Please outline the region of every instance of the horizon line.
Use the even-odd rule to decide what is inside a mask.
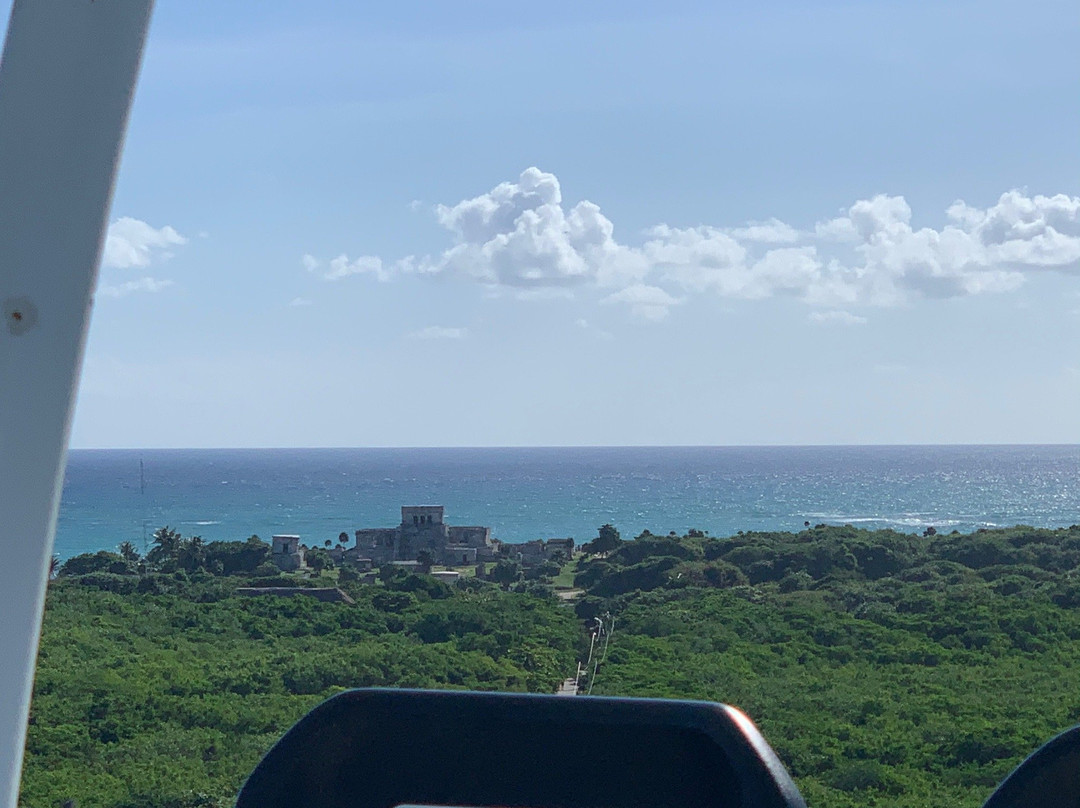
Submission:
[[[951,443],[931,442],[883,443],[770,443],[696,444],[550,444],[424,445],[364,445],[342,446],[317,445],[299,446],[221,446],[69,447],[71,452],[115,451],[129,452],[152,451],[365,451],[369,450],[432,451],[463,450],[518,450],[527,449],[550,450],[587,449],[756,449],[887,448],[1049,448],[1080,447],[1080,442],[955,442]]]

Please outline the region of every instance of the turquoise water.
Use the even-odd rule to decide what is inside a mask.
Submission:
[[[125,539],[141,545],[144,535],[165,524],[208,541],[297,532],[308,545],[336,538],[340,532],[397,524],[402,504],[443,504],[450,524],[490,525],[504,542],[567,536],[588,541],[601,523],[614,523],[627,538],[649,529],[656,534],[698,528],[720,537],[751,529],[800,529],[805,521],[922,531],[926,526],[968,532],[980,527],[1018,524],[1062,526],[1080,522],[1080,446],[734,447],[626,448],[222,450],[72,451],[67,468],[55,549],[61,557],[115,546]]]

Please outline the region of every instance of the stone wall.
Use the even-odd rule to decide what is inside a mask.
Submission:
[[[356,545],[354,549],[357,557],[371,558],[375,564],[381,564],[397,559],[397,552],[399,528],[377,528],[375,529],[363,529],[355,531]]]
[[[418,527],[424,525],[441,525],[444,521],[444,506],[402,506],[401,511],[402,516],[401,523],[403,527],[411,525]]]
[[[488,527],[474,526],[449,526],[448,542],[452,544],[463,544],[467,546],[476,547],[488,546],[491,542],[491,529]]]
[[[478,548],[474,547],[460,546],[449,545],[443,548],[442,552],[438,559],[438,563],[447,566],[461,566],[472,565],[477,562],[477,556]]]

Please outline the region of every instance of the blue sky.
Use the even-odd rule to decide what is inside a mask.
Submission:
[[[117,190],[73,433],[76,447],[1080,442],[1080,17],[1073,3],[693,3],[259,3],[257,18],[245,2],[158,2]]]

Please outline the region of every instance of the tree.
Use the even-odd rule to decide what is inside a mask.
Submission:
[[[607,553],[617,549],[622,542],[618,530],[610,524],[605,524],[599,528],[597,538],[583,546],[582,548],[585,553],[594,555]]]
[[[152,535],[152,548],[147,555],[147,562],[152,566],[158,568],[164,567],[171,563],[176,563],[183,541],[181,534],[166,525],[155,531]]]
[[[507,560],[497,562],[489,576],[490,580],[506,588],[515,583],[522,577],[522,568],[519,562]]]
[[[265,561],[257,565],[253,572],[254,577],[265,578],[278,576],[281,572],[273,562],[269,561]]]
[[[204,550],[204,567],[212,571],[220,570],[214,574],[234,575],[239,574],[252,574],[261,563],[269,560],[270,546],[255,536],[243,541],[217,541],[208,543]]]
[[[334,569],[335,565],[333,560],[326,549],[322,548],[310,548],[305,555],[305,561],[310,568],[316,571],[320,571],[324,569]]]
[[[137,564],[141,556],[131,541],[123,541],[118,547],[118,551],[121,556],[128,564],[133,566]]]
[[[106,551],[99,551],[95,553],[81,554],[68,559],[56,570],[57,574],[63,576],[84,575],[103,572],[117,575],[130,574],[131,570],[129,564],[118,554]]]
[[[347,532],[341,532],[338,537],[338,543],[343,545],[348,543],[349,537]]]
[[[433,554],[430,550],[424,549],[418,552],[416,558],[424,572],[430,572],[431,568],[435,562],[435,558]]]
[[[378,579],[386,585],[390,585],[396,578],[403,578],[406,574],[403,569],[391,563],[387,563],[382,565],[379,569],[378,574]]]
[[[178,566],[183,569],[192,572],[202,567],[206,559],[206,547],[201,536],[194,536],[187,540],[181,540],[177,553]]]
[[[329,549],[332,545],[332,541],[330,539],[326,539],[324,543],[325,548]]]

